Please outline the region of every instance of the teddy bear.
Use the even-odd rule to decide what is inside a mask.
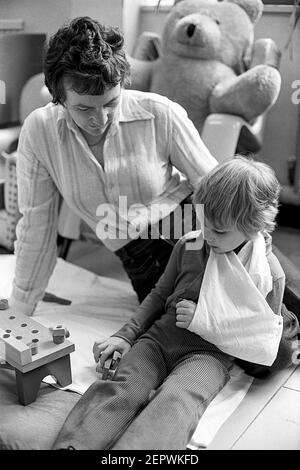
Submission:
[[[212,113],[226,113],[238,115],[250,123],[274,104],[280,91],[281,77],[274,65],[280,53],[272,39],[254,41],[254,26],[261,17],[263,6],[261,0],[176,0],[166,20],[161,37],[153,33],[142,35],[134,54],[128,56],[131,67],[131,83],[130,88],[158,93],[167,97],[183,106],[200,134],[207,116]]]

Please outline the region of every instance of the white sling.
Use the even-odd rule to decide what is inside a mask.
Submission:
[[[267,295],[272,289],[272,278],[266,254],[266,248],[263,235],[259,233],[254,239],[247,242],[237,255],[233,251],[225,254],[216,254],[211,250],[205,271],[197,306],[194,317],[188,329],[214,344],[221,350],[230,355],[250,362],[270,366],[276,358],[281,337],[283,324],[282,317],[274,313],[265,299]]]

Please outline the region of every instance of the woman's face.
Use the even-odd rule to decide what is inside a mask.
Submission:
[[[103,134],[114,119],[118,105],[120,101],[121,91],[121,87],[119,83],[118,85],[105,91],[103,95],[91,95],[79,94],[69,87],[65,85],[66,98],[64,105],[73,120],[84,133],[95,137],[99,137]]]

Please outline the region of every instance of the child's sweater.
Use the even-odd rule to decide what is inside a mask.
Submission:
[[[133,317],[114,335],[122,338],[132,344],[141,336],[151,338],[170,348],[187,341],[191,352],[207,352],[220,354],[220,350],[216,346],[209,343],[199,336],[187,330],[176,327],[176,304],[180,298],[191,300],[197,303],[201,285],[210,250],[209,246],[205,242],[201,249],[193,250],[186,249],[197,239],[199,232],[191,232],[179,240],[174,249],[164,273],[155,287],[139,307]],[[267,257],[273,279],[273,288],[266,299],[275,314],[280,315],[285,282],[284,273],[277,259],[271,250],[271,237],[266,234]]]

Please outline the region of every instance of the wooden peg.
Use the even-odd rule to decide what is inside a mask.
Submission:
[[[67,328],[62,325],[58,325],[55,327],[50,327],[49,330],[52,335],[53,341],[56,344],[60,344],[64,342],[65,338],[67,338],[71,335],[70,334]]]
[[[117,351],[115,351],[112,357],[109,358],[105,361],[103,369],[100,366],[100,362],[97,364],[96,371],[102,375],[101,379],[104,380],[108,380],[106,379],[112,380],[117,370],[117,368],[122,357],[121,353]]]
[[[0,299],[0,310],[5,310],[9,308],[8,300],[6,299]]]

